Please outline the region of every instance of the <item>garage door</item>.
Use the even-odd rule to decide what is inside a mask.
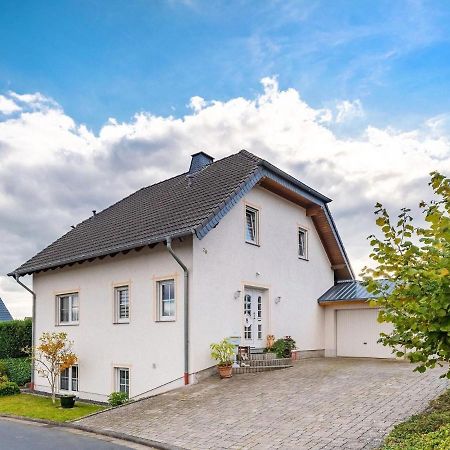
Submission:
[[[386,347],[381,344],[377,343],[381,332],[389,333],[392,328],[391,324],[377,322],[378,309],[350,309],[348,310],[337,310],[337,356],[356,357],[389,358],[395,357],[391,352],[390,347]]]

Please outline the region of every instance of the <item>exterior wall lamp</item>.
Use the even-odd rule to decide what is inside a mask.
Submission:
[[[236,300],[240,298],[241,294],[241,290],[236,290],[238,291],[235,291],[234,295],[234,299]]]
[[[280,303],[281,299],[281,296],[276,296],[274,302],[275,300],[275,304],[276,304]]]

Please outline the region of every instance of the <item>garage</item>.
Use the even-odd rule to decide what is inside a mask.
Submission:
[[[380,337],[380,333],[390,333],[392,329],[392,324],[377,322],[379,309],[371,307],[369,302],[375,297],[368,292],[363,283],[357,280],[339,281],[318,299],[319,305],[325,309],[325,356],[354,357],[381,358],[395,358],[390,347],[386,347],[377,342]],[[379,282],[385,283],[388,291],[393,288],[393,285],[384,280]]]
[[[383,345],[377,342],[382,332],[389,333],[392,328],[390,324],[382,323],[377,322],[378,309],[369,309],[340,309],[336,310],[336,355],[346,357],[392,358],[391,348]]]

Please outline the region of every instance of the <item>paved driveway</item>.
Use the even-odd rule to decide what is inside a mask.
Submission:
[[[437,370],[423,374],[413,373],[410,363],[381,360],[342,359],[312,359],[296,362],[293,368],[273,372],[239,375],[229,380],[223,380],[213,377],[197,385],[174,391],[85,419],[79,423],[108,430],[114,430],[189,449],[360,449],[376,448],[392,425],[413,414],[422,410],[428,402],[446,388],[448,381],[440,379]]]

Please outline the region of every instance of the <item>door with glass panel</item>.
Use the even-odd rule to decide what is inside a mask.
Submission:
[[[256,348],[261,348],[265,347],[264,335],[266,331],[264,330],[265,316],[263,291],[252,289],[245,289],[243,307],[243,326],[242,345],[249,346]]]

